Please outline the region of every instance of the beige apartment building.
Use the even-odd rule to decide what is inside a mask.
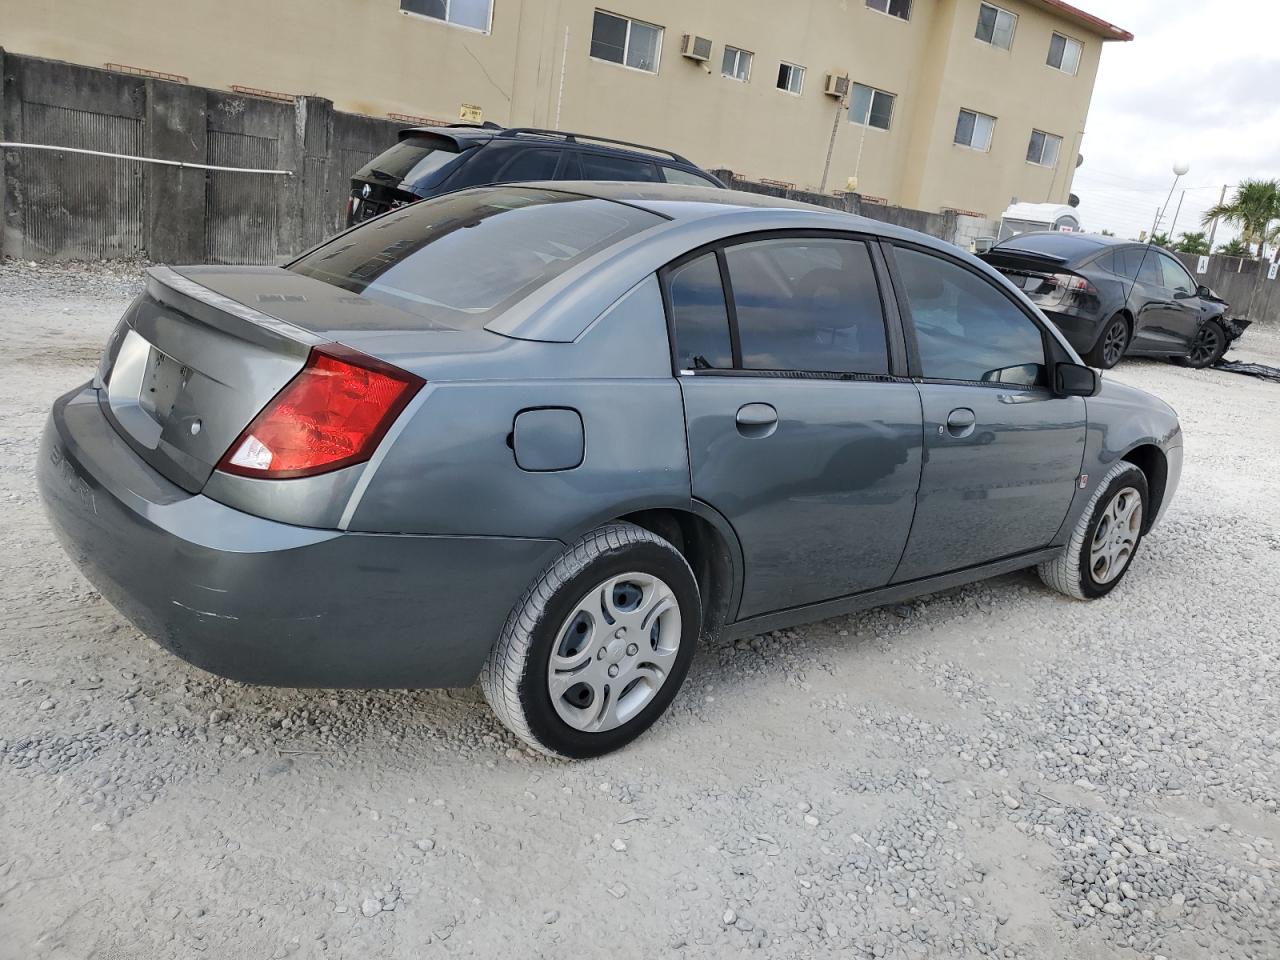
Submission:
[[[198,85],[326,96],[340,109],[357,113],[455,120],[478,113],[488,122],[585,132],[668,147],[707,167],[811,189],[845,190],[924,210],[956,209],[996,218],[1012,202],[1067,202],[1103,43],[1133,39],[1131,34],[1058,0],[562,0],[222,0],[210,4],[167,0],[0,0],[0,44],[10,51],[96,66],[110,64],[176,75]]]

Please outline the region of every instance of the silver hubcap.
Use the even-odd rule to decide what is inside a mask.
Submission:
[[[1111,582],[1121,575],[1130,561],[1137,544],[1142,521],[1142,502],[1138,491],[1130,486],[1122,489],[1112,498],[1103,512],[1091,544],[1090,553],[1090,562],[1093,579],[1100,584]]]
[[[653,699],[673,669],[682,634],[679,603],[670,587],[662,580],[649,574],[635,572],[609,578],[584,595],[562,625],[551,653],[548,672],[548,691],[558,716],[573,728],[587,732],[603,732],[619,727],[638,714]]]

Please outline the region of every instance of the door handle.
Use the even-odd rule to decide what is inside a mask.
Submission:
[[[959,438],[967,436],[973,432],[976,422],[976,417],[972,409],[966,408],[955,408],[948,414],[946,422],[946,430],[951,436]]]
[[[735,419],[739,433],[748,438],[757,438],[766,437],[772,434],[776,428],[778,421],[778,415],[776,410],[771,404],[756,402],[743,405],[738,409]]]

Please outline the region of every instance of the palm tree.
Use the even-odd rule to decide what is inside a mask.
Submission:
[[[1155,246],[1163,248],[1169,248],[1171,244],[1169,236],[1165,233],[1153,233],[1150,239],[1150,243]]]
[[[1183,232],[1174,247],[1177,252],[1198,255],[1209,254],[1209,245],[1204,232]]]
[[[1242,241],[1247,245],[1257,244],[1257,257],[1263,258],[1266,244],[1280,240],[1280,202],[1280,180],[1243,180],[1236,189],[1230,201],[1215,206],[1206,211],[1202,219],[1202,225],[1207,226],[1216,219],[1240,228]]]
[[[1247,258],[1251,252],[1247,244],[1239,238],[1235,238],[1227,243],[1219,245],[1216,252],[1221,255],[1242,258]]]

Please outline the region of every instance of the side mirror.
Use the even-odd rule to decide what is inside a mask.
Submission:
[[[1198,295],[1198,292],[1194,292],[1185,288],[1177,288],[1174,293],[1174,299],[1189,299]]]
[[[1216,299],[1216,296],[1211,289],[1204,285],[1199,285],[1196,291],[1196,296],[1209,299]]]
[[[1058,362],[1054,369],[1054,392],[1060,396],[1072,396],[1091,397],[1096,395],[1100,388],[1100,379],[1097,371],[1087,366],[1066,362]]]

